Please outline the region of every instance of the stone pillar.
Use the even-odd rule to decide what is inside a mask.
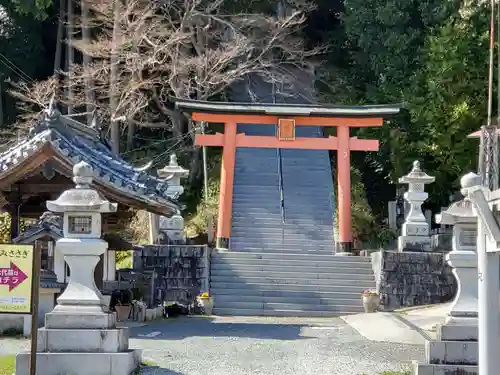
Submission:
[[[168,196],[173,199],[178,199],[183,194],[184,190],[180,179],[189,177],[189,171],[181,167],[178,163],[177,156],[172,154],[168,165],[161,169],[157,170],[157,173],[160,179],[168,182],[167,195]],[[161,227],[162,218],[159,218],[157,214],[150,213],[149,217],[150,225],[150,243],[157,244],[161,229],[166,229]]]
[[[115,279],[116,267],[116,260],[115,253],[114,251],[106,250],[103,257],[103,280],[104,282],[109,281],[114,281]]]
[[[101,217],[103,213],[116,212],[117,204],[108,201],[92,188],[93,170],[89,164],[82,162],[75,165],[73,169],[73,177],[76,187],[66,191],[56,200],[47,202],[48,209],[53,212],[63,214],[63,237],[56,242],[56,252],[63,254],[71,273],[67,287],[58,299],[55,308],[45,316],[45,327],[38,330],[37,365],[37,375],[67,374],[78,375],[129,375],[137,369],[140,359],[139,351],[129,350],[129,339],[128,328],[116,328],[116,314],[107,312],[104,306],[106,302],[95,284],[94,271],[100,257],[107,249],[107,243],[101,239]],[[25,375],[29,373],[29,352],[22,352],[16,356],[16,375]]]
[[[65,278],[66,267],[65,266],[64,253],[63,255],[57,247],[53,249],[54,255],[54,273],[56,274],[57,280],[58,282],[63,283],[66,281]]]
[[[438,330],[439,335],[441,340],[465,340],[477,338],[478,297],[476,240],[477,236],[477,217],[473,209],[473,203],[467,198],[450,205],[448,209],[435,217],[438,224],[453,225],[452,250],[445,257],[452,270],[457,282],[458,289],[450,310],[447,315],[445,322]]]
[[[409,185],[408,191],[403,196],[410,206],[410,208],[402,228],[402,234],[398,239],[398,247],[399,251],[431,251],[431,239],[429,235],[429,226],[423,213],[421,206],[429,196],[424,190],[425,185],[434,182],[435,178],[428,175],[421,170],[419,161],[413,162],[413,168],[409,174],[399,179],[399,182]]]
[[[413,374],[417,375],[442,374],[480,374],[478,367],[479,360],[478,337],[478,277],[476,243],[476,232],[478,228],[478,221],[472,202],[467,198],[452,204],[440,214],[436,216],[436,221],[441,224],[453,225],[452,251],[446,257],[448,263],[453,269],[453,273],[457,281],[458,289],[450,310],[446,315],[444,323],[436,326],[437,340],[425,340],[425,363],[415,363]]]

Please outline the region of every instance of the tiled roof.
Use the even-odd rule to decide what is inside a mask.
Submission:
[[[94,181],[124,196],[148,206],[155,212],[169,216],[179,212],[179,205],[167,193],[168,183],[161,180],[147,173],[148,166],[141,168],[135,167],[111,151],[109,145],[102,137],[97,129],[85,125],[73,119],[62,115],[52,106],[45,111],[35,127],[31,129],[28,137],[0,155],[0,179],[34,155],[44,147],[49,146],[63,160],[72,166],[83,160],[91,165],[94,171]]]
[[[263,104],[259,103],[202,101],[196,100],[172,98],[176,108],[186,113],[198,112],[244,114],[275,115],[305,116],[316,117],[331,117],[336,116],[347,117],[351,116],[370,117],[376,117],[393,115],[399,113],[402,106],[398,104],[380,105],[343,106],[308,104],[284,104],[278,103],[274,104]]]

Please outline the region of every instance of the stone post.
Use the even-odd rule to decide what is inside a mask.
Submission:
[[[57,304],[53,311],[45,315],[45,327],[38,330],[37,365],[37,375],[69,374],[76,375],[129,375],[137,368],[140,358],[139,352],[128,349],[129,336],[127,328],[116,328],[116,314],[105,311],[103,297],[95,284],[94,271],[100,257],[107,249],[108,245],[101,237],[101,213],[116,212],[117,204],[108,201],[92,188],[93,171],[90,165],[82,161],[73,167],[73,177],[76,187],[66,191],[56,200],[47,202],[48,209],[56,213],[63,214],[63,237],[56,242],[56,251],[60,252],[69,266],[71,274],[68,285],[63,293],[57,300]],[[28,375],[30,352],[21,352],[16,358],[16,375]]]
[[[440,340],[466,340],[477,339],[478,293],[477,274],[478,276],[477,265],[476,240],[477,236],[477,221],[472,202],[466,198],[450,205],[449,208],[436,216],[436,223],[453,226],[452,249],[446,256],[447,263],[452,267],[458,288],[450,310],[447,314],[444,324],[437,329]]]
[[[176,155],[172,154],[168,165],[161,169],[157,170],[158,176],[162,179],[168,182],[167,195],[173,199],[178,199],[179,196],[183,194],[184,188],[181,184],[181,179],[189,176],[189,171],[181,167],[178,163]],[[156,231],[152,234],[157,241],[161,231],[165,235],[170,237],[169,234],[172,230],[177,231],[181,231],[183,235],[184,225],[184,221],[181,215],[175,215],[170,218],[161,217],[161,218],[154,214],[150,214],[150,220],[154,220]],[[175,229],[170,226],[174,223],[176,224]],[[183,226],[179,229],[179,222]],[[156,241],[151,243],[158,243]]]
[[[435,178],[428,175],[420,169],[420,161],[414,161],[413,168],[409,174],[399,179],[399,183],[409,184],[408,190],[404,195],[405,200],[409,203],[410,208],[402,228],[402,234],[398,239],[398,247],[399,251],[431,251],[431,239],[429,235],[429,226],[423,213],[421,206],[429,196],[424,190],[425,185],[434,182]]]

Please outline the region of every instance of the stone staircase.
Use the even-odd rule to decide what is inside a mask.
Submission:
[[[369,257],[336,257],[332,254],[317,254],[279,253],[233,252],[217,252],[212,255],[211,278],[211,289],[215,302],[214,313],[218,315],[275,316],[295,316],[328,317],[363,312],[361,294],[364,289],[376,287]]]
[[[363,311],[360,293],[365,289],[376,287],[369,257],[334,257],[335,250],[333,233],[335,204],[332,174],[329,153],[325,151],[281,149],[281,157],[276,149],[247,149],[239,148],[236,154],[230,251],[213,254],[211,264],[211,291],[214,298],[214,313],[220,315],[283,316],[336,316]],[[238,125],[238,131],[251,135],[275,136],[277,128],[267,125]],[[318,127],[296,127],[296,137],[322,137],[322,129]],[[284,201],[284,216],[281,211],[281,193]],[[280,169],[283,189],[280,190]]]
[[[283,183],[284,213],[284,223],[281,212],[281,194],[279,184],[279,158],[277,149],[237,149],[233,197],[232,230],[230,248],[234,251],[257,252],[276,252],[319,253],[330,254],[334,253],[333,228],[334,205],[333,188],[329,154],[325,151],[295,150],[281,149],[281,167]],[[275,127],[262,125],[256,126],[240,126],[238,131],[254,135],[274,135]],[[321,135],[320,129],[315,127],[297,127],[296,132],[298,137],[316,137]]]

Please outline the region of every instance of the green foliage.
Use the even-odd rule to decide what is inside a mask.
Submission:
[[[309,47],[329,41],[331,49],[320,58],[327,63],[317,74],[319,94],[324,102],[340,104],[404,103],[405,110],[380,128],[359,130],[352,135],[380,140],[380,151],[367,154],[353,153],[353,220],[356,239],[384,244],[394,235],[378,223],[385,212],[384,202],[391,199],[389,186],[410,170],[412,161],[419,158],[428,173],[436,176],[436,182],[430,186],[430,202],[439,208],[458,187],[459,177],[468,171],[476,169],[478,140],[467,139],[466,135],[479,128],[486,121],[486,98],[489,12],[487,3],[474,0],[469,2],[429,0],[313,0],[316,10],[309,13],[309,19],[302,32]],[[40,78],[52,68],[53,58],[43,47],[53,42],[56,24],[46,19],[58,6],[54,0],[0,0],[7,15],[0,23],[0,54],[9,60],[0,59],[0,79],[27,80]],[[133,146],[123,156],[141,165],[153,158],[156,168],[167,164],[170,153],[176,152],[185,167],[194,159],[189,137],[175,138],[170,130],[137,128]],[[216,220],[218,193],[219,153],[209,150],[210,177],[208,201],[204,202],[202,180],[194,178],[182,198],[188,216],[187,227],[192,234],[205,232],[209,216]],[[238,0],[227,3],[226,14],[256,12],[271,13],[277,4],[269,0],[246,1]],[[14,99],[4,96],[4,119],[7,124],[13,122],[16,114]],[[145,238],[144,218],[134,220],[133,238]],[[289,0],[302,8],[308,5],[306,0]],[[0,216],[0,235],[9,229]],[[371,184],[368,194],[364,184]]]
[[[9,86],[3,82],[8,80],[28,82],[38,77],[46,68],[47,60],[44,55],[45,51],[43,40],[43,24],[39,21],[35,19],[29,14],[20,14],[17,10],[16,5],[10,0],[0,0],[0,9],[2,16],[0,23],[0,91],[3,101],[3,114],[3,122],[6,124],[11,124],[15,122],[18,113],[15,99],[5,93]],[[0,135],[0,140],[6,137],[12,137],[13,129],[7,128],[0,131],[7,134]],[[50,56],[50,64],[53,64],[53,58]]]
[[[383,247],[393,240],[395,236],[389,229],[379,224],[368,202],[363,181],[361,172],[356,167],[351,167],[351,200],[352,222],[352,228],[353,240],[368,245],[373,248]]]
[[[15,371],[15,366],[16,356],[14,355],[9,355],[7,356],[0,356],[0,375],[10,375],[14,373]]]
[[[220,182],[220,158],[216,158],[211,165],[209,169],[208,190],[208,200],[203,196],[198,204],[194,214],[189,217],[186,223],[186,229],[188,237],[193,237],[199,234],[207,233],[208,225],[209,222],[216,223],[218,215],[219,186]]]
[[[54,5],[54,0],[10,0],[14,6],[16,11],[23,15],[31,15],[38,19],[46,19],[48,16],[47,10]]]

